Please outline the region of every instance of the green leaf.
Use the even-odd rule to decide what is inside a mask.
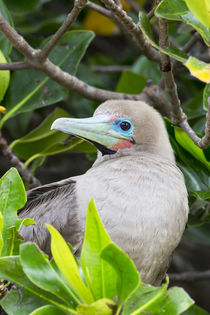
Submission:
[[[145,78],[149,80],[152,80],[154,84],[158,84],[161,78],[161,72],[157,63],[150,60],[146,57],[141,55],[133,65],[131,69],[132,69],[132,71],[140,75],[143,73]]]
[[[2,71],[4,70],[0,71],[0,103],[4,97],[5,94],[8,88],[10,80],[10,72],[8,71]],[[4,55],[0,49],[0,63],[6,63],[7,61],[4,56]]]
[[[3,248],[4,241],[3,240],[3,233],[2,235],[3,229],[3,217],[1,213],[0,211],[0,256]]]
[[[15,244],[16,238],[14,238],[14,226],[15,228],[18,220],[17,217],[17,210],[21,209],[25,205],[26,201],[26,195],[24,186],[22,181],[16,169],[12,168],[0,179],[0,210],[3,217],[3,231],[2,235],[3,235],[4,244],[1,255],[4,256],[11,255]]]
[[[90,143],[82,139],[78,138],[73,138],[68,141],[69,142],[60,143],[56,143],[48,147],[41,152],[33,155],[25,162],[26,167],[33,161],[38,158],[43,157],[49,156],[69,151],[74,151],[86,153],[96,153],[96,148]]]
[[[141,284],[138,287],[130,297],[124,306],[124,311],[123,309],[122,315],[137,315],[142,313],[148,313],[152,315],[160,315],[165,314],[176,315],[180,314],[191,306],[194,302],[185,291],[181,288],[174,287],[167,291],[167,283],[159,287],[154,287],[149,285]]]
[[[20,292],[17,290],[11,289],[7,294],[1,301],[0,303],[3,308],[7,314],[12,315],[27,315],[33,311],[33,310],[46,304],[46,301],[45,301],[37,296],[32,295],[31,293],[26,290],[26,289],[22,288]]]
[[[194,0],[185,0],[186,3],[191,12],[195,15],[200,22],[207,27],[210,28],[210,4],[209,0],[198,0],[200,1]]]
[[[64,283],[53,268],[49,261],[47,256],[42,252],[38,249],[36,245],[32,243],[25,243],[20,246],[20,259],[23,270],[29,279],[36,285],[42,289],[51,292],[57,296],[67,304],[70,308],[75,307],[79,303],[78,299]]]
[[[36,306],[37,307],[46,304],[52,304],[56,306],[65,311],[71,310],[64,304],[64,302],[51,293],[43,290],[38,287],[31,282],[25,274],[22,267],[20,263],[20,256],[11,256],[9,257],[0,257],[0,278],[8,280],[21,287],[24,287],[23,293],[27,291],[27,294],[23,300],[25,304],[31,303],[35,300],[35,304],[38,298],[40,304]],[[4,299],[0,302],[0,304],[3,303]],[[44,300],[42,301],[39,300]]]
[[[29,111],[56,103],[64,99],[68,93],[66,89],[54,81],[49,79],[50,78],[43,73],[35,70],[26,70],[22,71],[17,71],[13,73],[9,90],[3,105],[7,108],[7,114],[2,119],[0,123],[0,129],[8,119],[18,113]],[[65,71],[75,75],[78,65],[94,35],[89,31],[70,31],[65,34],[59,42],[57,46],[53,49],[49,57],[51,61]],[[45,41],[42,46],[47,43]]]
[[[188,135],[180,128],[176,126],[174,127],[175,133],[175,137],[178,143],[186,150],[191,154],[198,160],[206,166],[209,171],[210,169],[210,162],[208,162],[202,150],[197,146],[194,143]]]
[[[115,314],[115,311],[117,307],[116,303],[109,299],[101,299],[89,305],[79,305],[77,308],[77,315],[111,315]]]
[[[86,219],[86,227],[84,240],[81,252],[81,266],[83,270],[84,276],[87,283],[93,294],[95,300],[106,297],[109,298],[113,298],[116,293],[116,274],[112,267],[106,262],[101,258],[100,253],[103,248],[111,242],[111,240],[104,227],[101,221],[99,216],[93,199],[91,199],[89,203],[88,208]]]
[[[160,17],[170,20],[181,21],[194,28],[199,32],[208,46],[210,45],[210,29],[201,23],[193,13],[189,11],[186,5],[184,0],[162,0],[155,11],[155,16]],[[200,3],[199,1],[195,0],[196,3]],[[204,1],[206,0],[202,0],[200,1]]]
[[[103,249],[101,253],[101,257],[105,260],[111,265],[113,266],[116,271],[118,276],[117,283],[117,287],[118,301],[120,305],[125,301],[135,288],[136,288],[140,281],[140,277],[138,272],[133,262],[126,253],[123,252],[118,246],[113,243],[110,243]]]
[[[16,154],[22,159],[27,160],[32,156],[41,152],[54,144],[58,143],[63,142],[69,137],[69,135],[55,130],[51,130],[51,126],[54,121],[58,118],[63,117],[70,117],[70,115],[64,110],[60,108],[56,108],[53,112],[49,114],[46,118],[40,125],[25,136],[11,143],[10,147],[13,151]]]
[[[208,101],[209,96],[210,98],[210,83],[206,85],[204,89],[203,96],[203,106],[206,111],[208,111],[209,106]]]
[[[7,0],[8,6],[12,13],[13,12],[14,14],[23,15],[29,13],[34,10],[41,6],[43,4],[50,1],[51,0],[32,0],[28,1],[22,0],[18,0],[18,2],[15,0]]]
[[[197,306],[198,305],[194,305],[190,307],[189,310],[188,310],[181,314],[184,315],[210,315],[210,313],[209,313],[203,309]]]
[[[47,315],[45,314],[50,315],[64,315],[67,313],[65,312],[64,312],[55,307],[51,305],[46,305],[44,306],[40,306],[42,307],[38,308],[29,314],[30,315]],[[69,311],[68,314],[71,314]]]
[[[0,50],[2,50],[3,54],[7,57],[9,56],[12,48],[12,45],[8,38],[1,32],[0,33]],[[0,10],[1,14],[6,21],[12,26],[13,26],[13,23],[12,18],[3,0],[0,0]]]
[[[156,44],[154,40],[153,39],[151,27],[148,19],[145,13],[140,11],[139,14],[139,21],[140,21],[139,25],[142,32],[151,45],[156,48],[163,53],[168,55],[183,63],[190,71],[193,76],[206,83],[210,83],[210,64],[201,61],[196,58],[192,57],[188,57],[185,53],[175,47],[171,46],[165,47],[167,48],[162,48]]]
[[[84,283],[81,277],[78,266],[73,255],[70,250],[67,244],[63,238],[57,230],[51,225],[48,224],[46,225],[51,235],[51,251],[54,259],[61,273],[67,282],[74,291],[84,302],[89,303],[93,302],[93,298],[91,293]]]
[[[24,137],[14,141],[10,146],[13,151],[22,159],[27,159],[26,166],[36,159],[45,157],[63,152],[70,151],[70,150],[88,153],[95,153],[96,151],[94,146],[88,142],[81,139],[75,138],[71,138],[68,142],[69,135],[59,131],[51,130],[51,126],[55,119],[62,117],[69,117],[69,114],[64,110],[60,108],[56,108],[39,126]]]
[[[185,53],[175,47],[171,46],[164,48],[159,47],[155,42],[153,38],[152,31],[149,20],[146,15],[145,13],[140,11],[139,14],[139,25],[142,32],[151,45],[156,48],[162,52],[171,56],[179,61],[183,63],[186,62],[186,61],[188,57]]]
[[[117,85],[116,91],[119,92],[131,94],[136,94],[140,93],[145,86],[146,84],[146,79],[144,76],[137,74],[132,71],[128,70],[126,70],[121,75]]]

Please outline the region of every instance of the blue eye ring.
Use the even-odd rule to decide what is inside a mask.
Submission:
[[[120,127],[123,131],[127,131],[131,129],[131,123],[125,120],[124,120],[120,123],[119,127],[120,125]]]

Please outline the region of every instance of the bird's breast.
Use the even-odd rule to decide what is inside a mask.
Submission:
[[[143,155],[139,157],[125,157],[104,162],[97,166],[92,168],[84,175],[78,178],[76,188],[76,194],[79,201],[79,211],[80,221],[84,230],[86,211],[89,200],[94,198],[101,218],[112,240],[116,243],[132,257],[139,268],[147,261],[147,265],[159,263],[159,260],[163,260],[170,255],[179,242],[185,226],[188,212],[187,199],[187,194],[182,175],[173,163]]]

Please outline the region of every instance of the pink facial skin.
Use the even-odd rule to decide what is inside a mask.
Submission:
[[[114,145],[109,147],[109,149],[116,151],[119,149],[128,148],[132,146],[133,145],[130,141],[126,140],[124,140],[124,139],[120,141]]]

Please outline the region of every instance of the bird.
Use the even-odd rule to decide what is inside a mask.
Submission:
[[[162,117],[154,108],[142,101],[120,100],[108,100],[98,106],[91,118],[58,118],[53,123],[51,129],[71,134],[86,140],[95,145],[98,151],[97,158],[93,165],[86,173],[32,189],[27,193],[27,203],[20,213],[20,218],[30,217],[36,221],[36,225],[26,226],[22,225],[20,232],[25,241],[35,242],[45,253],[50,254],[50,235],[46,228],[45,223],[52,224],[72,246],[75,252],[79,252],[84,236],[87,207],[90,199],[94,198],[100,217],[111,239],[130,256],[139,271],[143,283],[154,285],[159,285],[165,276],[171,260],[172,253],[179,244],[187,222],[189,210],[187,192],[183,175],[176,164],[174,155]]]

